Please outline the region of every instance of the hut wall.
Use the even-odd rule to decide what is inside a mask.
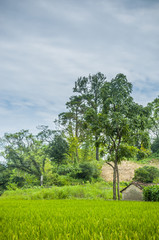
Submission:
[[[139,189],[139,188],[134,185],[130,185],[129,187],[122,192],[122,199],[124,200],[128,200],[132,201],[130,200],[135,200],[142,201],[143,199],[143,191]]]

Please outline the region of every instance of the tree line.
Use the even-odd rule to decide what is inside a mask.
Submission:
[[[26,177],[32,183],[44,184],[43,182],[50,184],[59,181],[59,176],[69,176],[70,182],[74,179],[79,179],[90,180],[99,176],[101,159],[102,159],[113,168],[113,199],[120,199],[119,188],[119,177],[118,164],[124,159],[135,158],[140,159],[147,156],[151,153],[151,148],[156,153],[159,148],[159,97],[155,98],[153,102],[147,104],[147,106],[142,106],[135,102],[132,96],[132,83],[129,82],[124,74],[118,74],[111,81],[107,81],[106,76],[100,72],[96,74],[78,78],[73,89],[73,93],[66,105],[66,111],[59,114],[55,122],[59,127],[58,131],[52,130],[45,126],[39,127],[39,132],[36,136],[32,134],[26,129],[14,134],[5,134],[1,141],[3,148],[2,154],[5,160],[5,164],[1,164],[0,174],[3,187],[4,185],[5,174],[14,178],[18,177],[21,178],[21,183],[26,181]]]

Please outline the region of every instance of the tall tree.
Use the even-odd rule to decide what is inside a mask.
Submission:
[[[59,120],[58,118],[59,123],[65,127],[65,131],[68,138],[68,139],[70,146],[73,146],[72,151],[71,149],[72,154],[71,154],[73,162],[79,161],[79,157],[78,150],[79,146],[82,141],[83,135],[84,134],[83,127],[83,115],[85,110],[85,106],[83,102],[83,100],[81,96],[71,96],[69,101],[66,103],[66,107],[68,111],[63,113],[59,114]],[[75,151],[75,154],[72,153]]]
[[[103,111],[100,117],[100,122],[102,127],[103,135],[107,144],[109,156],[107,163],[113,168],[113,199],[116,200],[116,187],[118,194],[118,199],[120,199],[119,188],[119,176],[118,165],[124,157],[130,157],[137,152],[137,147],[135,147],[135,140],[137,129],[143,132],[146,128],[147,118],[149,115],[149,110],[133,102],[133,98],[131,97],[132,87],[132,83],[128,82],[126,76],[122,74],[118,74],[111,82],[106,82],[102,89],[101,94],[103,101]]]
[[[93,134],[95,139],[96,155],[96,159],[99,160],[99,143],[100,129],[98,126],[98,115],[101,109],[101,97],[100,92],[101,94],[101,89],[104,83],[106,78],[101,72],[98,73],[94,75],[90,75],[87,77],[81,77],[75,82],[75,86],[73,89],[74,92],[79,94],[83,100],[85,104],[86,108],[85,115],[85,121],[86,119],[85,126],[86,126],[90,129]]]

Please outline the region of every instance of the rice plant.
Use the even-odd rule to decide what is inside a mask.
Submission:
[[[14,200],[0,199],[0,208],[1,232],[0,239],[5,240],[62,240],[68,239],[71,240],[115,240],[119,239],[126,240],[158,240],[159,232],[159,202],[119,202],[100,200],[70,200],[66,199],[58,200]]]

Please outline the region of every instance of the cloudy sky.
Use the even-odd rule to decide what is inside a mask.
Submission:
[[[55,128],[53,122],[59,113],[65,110],[65,103],[72,94],[72,89],[76,80],[81,76],[87,76],[90,74],[95,74],[100,71],[106,75],[109,81],[119,73],[124,73],[127,77],[129,81],[133,83],[133,96],[136,102],[145,105],[159,95],[159,0],[79,0],[0,0],[0,138],[6,132],[14,132],[23,129],[29,129],[33,132],[36,131],[36,126],[41,125],[48,125],[52,128]]]

